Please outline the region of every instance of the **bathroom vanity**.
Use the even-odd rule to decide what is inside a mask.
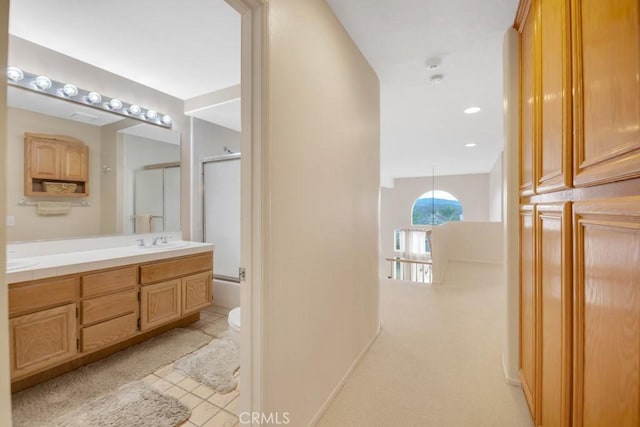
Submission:
[[[34,265],[9,274],[9,301],[12,390],[17,391],[98,359],[177,326],[183,326],[198,320],[200,310],[210,305],[212,300],[211,283],[213,264],[213,245],[185,241],[185,246],[167,250],[141,249],[136,247],[112,248],[28,258]],[[78,271],[70,274],[59,274],[73,270]]]

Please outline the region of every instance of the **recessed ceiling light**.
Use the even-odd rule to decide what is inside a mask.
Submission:
[[[475,143],[469,143],[465,144],[465,147],[475,147],[478,145]]]
[[[464,110],[465,115],[466,114],[473,114],[477,113],[482,110],[478,107],[470,107]]]

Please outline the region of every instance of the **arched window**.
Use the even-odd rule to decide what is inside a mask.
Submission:
[[[451,221],[461,221],[463,218],[463,211],[461,203],[451,194],[445,191],[436,190],[425,193],[415,200],[412,209],[412,225],[436,225],[445,223]]]

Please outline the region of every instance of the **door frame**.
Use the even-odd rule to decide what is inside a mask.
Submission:
[[[246,279],[241,284],[241,360],[242,372],[240,383],[240,417],[247,421],[243,425],[260,425],[253,422],[252,414],[263,413],[266,368],[263,358],[265,344],[264,331],[265,306],[263,289],[266,273],[265,269],[263,245],[268,236],[264,235],[263,218],[267,211],[263,191],[268,185],[268,172],[263,160],[266,156],[267,120],[266,60],[268,19],[268,0],[224,0],[241,15],[241,149],[242,156],[241,171],[241,265],[246,271]]]

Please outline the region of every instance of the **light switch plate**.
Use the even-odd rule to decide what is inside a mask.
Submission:
[[[15,216],[7,216],[6,219],[6,226],[15,226]]]

